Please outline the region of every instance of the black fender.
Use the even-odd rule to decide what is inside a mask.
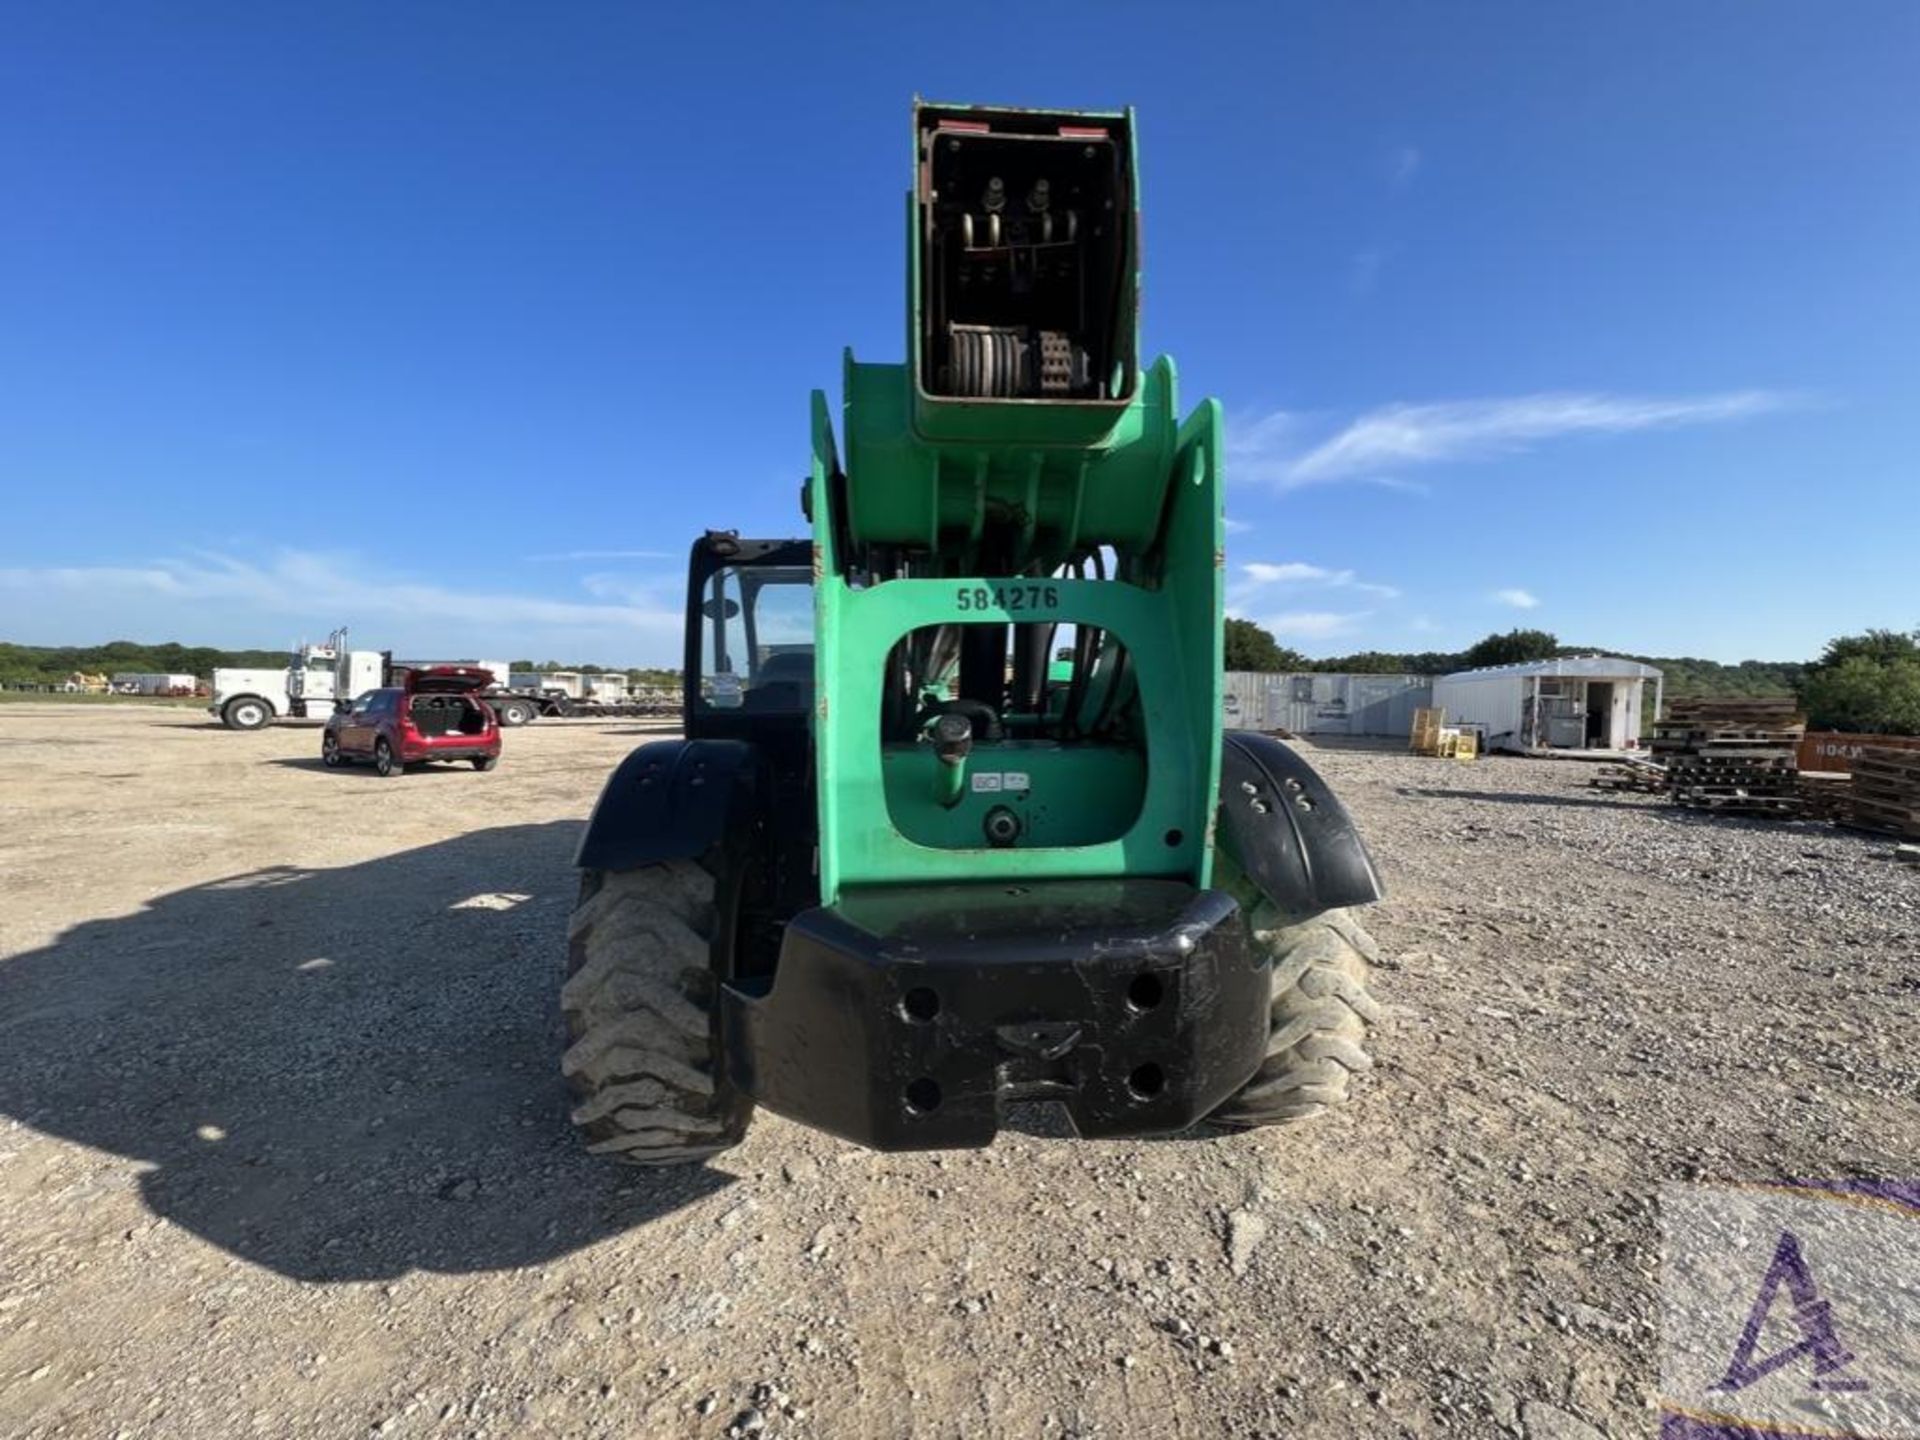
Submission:
[[[756,746],[736,740],[658,740],[635,749],[615,770],[600,795],[574,858],[576,867],[616,871],[706,855],[725,836],[756,788],[760,757]]]
[[[1221,796],[1216,842],[1260,891],[1289,916],[1306,916],[1337,908],[1372,903],[1384,897],[1384,888],[1353,821],[1327,785],[1301,756],[1276,738],[1255,732],[1227,732],[1223,738]]]

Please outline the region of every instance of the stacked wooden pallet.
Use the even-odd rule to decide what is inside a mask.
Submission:
[[[1833,822],[1848,822],[1852,817],[1850,776],[1843,774],[1800,771],[1797,777],[1797,785],[1801,801],[1801,817],[1809,820]]]
[[[1630,758],[1620,763],[1601,766],[1589,781],[1590,788],[1657,794],[1666,794],[1671,783],[1663,766],[1643,760]]]
[[[1788,817],[1800,815],[1803,801],[1797,783],[1796,751],[1805,728],[1793,699],[1678,699],[1669,705],[1667,717],[1656,722],[1651,750],[1665,766],[1674,801],[1685,806]]]
[[[1896,835],[1906,839],[1920,839],[1920,751],[1866,746],[1853,764],[1850,799],[1851,823],[1859,827]]]

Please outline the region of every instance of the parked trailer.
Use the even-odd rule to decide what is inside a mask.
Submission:
[[[647,718],[679,714],[680,698],[679,691],[656,687],[643,687],[628,692],[622,699],[576,699],[560,691],[545,691],[529,695],[525,692],[516,692],[516,696],[536,706],[538,715],[544,718],[570,719]]]
[[[575,719],[647,718],[679,714],[681,696],[677,687],[633,686],[622,672],[520,671],[509,674],[509,693],[517,700],[532,706],[537,715],[544,718]]]
[[[121,672],[111,676],[111,687],[115,693],[145,696],[191,696],[196,692],[197,680],[193,675],[173,673],[143,673]]]

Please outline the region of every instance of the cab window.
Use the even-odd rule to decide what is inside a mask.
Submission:
[[[813,699],[813,596],[810,570],[804,567],[728,566],[717,571],[707,580],[699,604],[701,631],[701,703],[712,709],[809,710]]]

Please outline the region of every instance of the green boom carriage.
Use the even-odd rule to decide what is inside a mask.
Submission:
[[[845,483],[841,485],[824,395],[816,392],[810,502],[819,553],[816,671],[822,901],[832,903],[843,885],[966,879],[1161,876],[1208,884],[1222,704],[1220,415],[1209,400],[1181,425],[1172,361],[1137,364],[1138,220],[1132,113],[1024,113],[922,105],[914,113],[916,193],[909,200],[909,364],[845,363]],[[1120,745],[1017,737],[972,751],[957,804],[942,803],[942,766],[917,739],[881,738],[886,657],[914,631],[939,626],[1088,626],[1120,642],[1093,662],[1111,672],[1124,652],[1141,705],[1143,733]],[[951,298],[960,287],[934,283],[962,266],[1017,268],[1016,222],[1035,251],[1090,239],[1072,300],[1049,313],[1081,328],[1063,332],[1104,373],[1057,394],[967,395],[935,362],[942,329],[990,318],[1042,321],[1012,343],[1033,348],[1050,310],[1035,274],[1025,296],[1010,295],[1020,278],[964,275],[982,295],[972,303]],[[847,579],[851,555],[889,546],[925,559],[910,578],[857,587]],[[1108,546],[1114,574],[1105,581],[1057,578],[1061,565]],[[1018,840],[996,848],[982,840],[987,814],[1011,811]],[[985,187],[1001,182],[1003,246],[988,245]],[[1046,210],[1011,216],[1047,180]],[[976,244],[957,258],[956,208]],[[1004,388],[1035,393],[1045,383],[1013,375]],[[1088,675],[1081,704],[1110,677]]]

